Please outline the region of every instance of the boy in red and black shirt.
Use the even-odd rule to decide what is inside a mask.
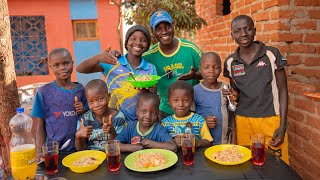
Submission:
[[[237,143],[241,145],[250,145],[250,135],[257,133],[266,135],[266,142],[274,152],[280,156],[288,164],[288,149],[286,129],[287,127],[287,118],[288,100],[287,81],[284,67],[287,63],[286,59],[280,54],[279,50],[273,47],[267,46],[263,43],[259,41],[253,41],[256,34],[253,20],[248,16],[244,15],[240,15],[233,19],[231,26],[231,36],[239,46],[236,51],[225,60],[224,69],[224,76],[230,79],[231,86],[238,91],[239,102],[237,106],[236,117]]]

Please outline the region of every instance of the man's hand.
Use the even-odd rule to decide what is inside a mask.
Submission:
[[[93,129],[93,127],[91,126],[87,126],[87,128],[84,124],[84,120],[82,119],[81,118],[81,122],[79,130],[76,133],[76,138],[89,138],[92,133]]]
[[[77,96],[74,97],[75,102],[74,106],[76,110],[77,113],[79,114],[83,114],[85,111],[84,105],[80,100],[80,103],[77,97]]]
[[[269,144],[275,147],[279,146],[280,145],[284,142],[285,132],[286,132],[286,128],[281,128],[281,127],[277,129],[276,129],[273,135],[272,140],[270,140]]]
[[[178,79],[179,80],[188,80],[195,79],[196,75],[196,69],[193,67],[191,67],[189,73],[181,75]]]
[[[108,121],[105,121],[104,119],[102,128],[105,134],[114,133],[115,131],[115,130],[112,124],[112,115],[110,115]]]
[[[217,120],[215,116],[209,116],[205,117],[205,118],[208,128],[215,128],[217,125]]]

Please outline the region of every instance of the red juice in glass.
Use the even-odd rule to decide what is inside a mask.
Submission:
[[[183,162],[185,165],[190,165],[194,164],[194,163],[195,147],[193,146],[182,146],[182,150]]]
[[[265,161],[266,157],[266,149],[264,144],[258,143],[252,143],[251,152],[252,150],[252,160],[255,165],[263,165]]]
[[[58,154],[51,153],[49,154],[44,155],[44,158],[45,166],[47,174],[52,174],[57,173],[58,169]]]
[[[112,153],[108,153],[107,156],[107,165],[109,170],[111,171],[115,171],[119,170],[120,166],[120,154]]]

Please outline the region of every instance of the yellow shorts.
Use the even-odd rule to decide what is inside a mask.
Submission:
[[[255,134],[264,134],[266,137],[266,145],[268,149],[268,146],[277,152],[281,151],[282,152],[281,159],[287,163],[288,165],[289,163],[288,148],[288,136],[286,132],[285,136],[284,141],[280,146],[276,147],[271,146],[272,145],[268,145],[270,140],[272,139],[274,131],[279,127],[280,123],[280,116],[275,116],[263,118],[254,118],[241,116],[237,115],[236,118],[236,124],[237,140],[237,144],[242,145],[247,145],[247,146],[251,145],[250,139],[250,135]]]

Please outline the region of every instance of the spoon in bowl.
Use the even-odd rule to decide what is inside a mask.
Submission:
[[[132,78],[135,82],[136,80],[132,72],[129,72],[129,74]]]
[[[228,108],[229,110],[234,112],[235,110],[236,112],[236,107],[231,101],[229,95],[227,95],[227,98],[229,103],[228,104]],[[228,89],[228,85],[224,84],[223,87],[223,89],[227,90]]]

